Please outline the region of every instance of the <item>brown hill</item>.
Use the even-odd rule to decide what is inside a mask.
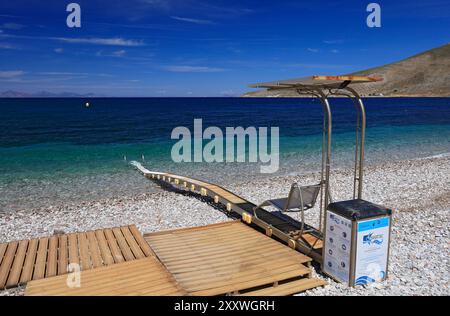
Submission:
[[[381,76],[385,81],[353,86],[364,96],[372,95],[397,96],[450,96],[450,43],[446,45],[421,53],[400,61],[382,66],[352,73],[352,75],[362,75]],[[246,93],[244,96],[253,97],[285,97],[296,96],[295,91],[270,91],[264,90]]]

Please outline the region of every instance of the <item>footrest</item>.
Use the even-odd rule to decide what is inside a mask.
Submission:
[[[303,234],[302,237],[302,239],[308,243],[313,249],[319,249],[323,248],[323,240],[322,240],[319,238],[310,234]]]

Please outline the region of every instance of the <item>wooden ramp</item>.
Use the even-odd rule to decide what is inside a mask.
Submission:
[[[184,290],[180,288],[173,278],[155,257],[149,257],[147,258],[111,265],[81,272],[79,276],[79,287],[69,286],[67,282],[69,276],[65,275],[41,280],[32,281],[28,283],[26,290],[26,295],[53,296],[123,296],[127,295],[134,296],[178,296],[186,294]]]
[[[183,289],[190,295],[223,295],[227,294],[266,295],[286,295],[296,293],[325,284],[323,281],[311,278],[310,262],[311,258],[285,246],[238,221],[224,223],[200,227],[181,229],[145,234],[144,238],[150,245],[153,251]]]
[[[0,288],[14,287],[32,280],[37,280],[68,273],[68,264],[78,264],[81,270],[87,270],[122,262],[145,258],[152,255],[151,250],[136,227],[132,225],[122,227],[77,233],[57,235],[43,238],[17,241],[0,244]]]

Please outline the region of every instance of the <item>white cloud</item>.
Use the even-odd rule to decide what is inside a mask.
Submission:
[[[340,44],[344,43],[344,40],[340,39],[336,39],[332,40],[324,40],[323,43],[328,44]]]
[[[106,52],[102,50],[98,51],[97,51],[95,55],[98,57],[125,57],[126,53],[126,50],[119,50],[111,52]]]
[[[207,73],[222,72],[226,70],[222,68],[207,67],[203,66],[196,66],[176,65],[172,65],[168,66],[165,66],[164,69],[170,72],[189,73]]]
[[[319,49],[313,48],[307,48],[308,51],[314,53],[320,52],[319,51]]]
[[[0,49],[17,49],[17,47],[8,43],[0,43]]]
[[[154,7],[167,10],[171,8],[171,1],[169,0],[140,0],[141,2],[151,6]]]
[[[85,76],[90,74],[86,73],[82,73],[68,72],[41,72],[37,74],[44,75],[53,75],[57,76],[62,75],[81,75]]]
[[[98,45],[117,46],[145,46],[144,42],[141,41],[131,40],[120,38],[72,38],[60,37],[58,38],[52,38],[50,39],[55,39],[61,41],[71,43],[94,44]]]
[[[123,57],[126,53],[126,51],[124,50],[117,50],[119,51],[114,51],[112,54],[112,56],[117,57]]]
[[[5,29],[15,30],[19,30],[25,27],[26,26],[21,24],[15,23],[5,23],[0,26]]]
[[[19,70],[14,70],[12,71],[0,71],[0,78],[15,78],[23,75],[26,72]]]
[[[23,36],[8,34],[3,34],[0,36],[7,38],[32,39],[30,40],[51,40],[69,43],[93,44],[95,45],[118,46],[147,46],[141,39],[140,41],[136,40],[120,38],[119,37],[115,38],[80,38],[58,37],[50,37],[28,36]]]
[[[296,64],[290,64],[285,66],[288,67],[300,68],[315,69],[337,69],[344,68],[353,67],[353,65],[335,64],[328,64],[308,63],[298,63]]]
[[[200,19],[190,18],[175,16],[171,16],[172,19],[185,22],[204,25],[209,25],[214,24],[214,22],[210,20],[206,20]]]

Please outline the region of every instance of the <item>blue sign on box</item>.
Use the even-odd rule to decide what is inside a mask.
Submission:
[[[361,222],[358,224],[358,232],[366,231],[372,229],[380,228],[385,227],[389,225],[389,218],[387,217],[383,217],[385,218],[376,219],[371,221],[367,221]]]

